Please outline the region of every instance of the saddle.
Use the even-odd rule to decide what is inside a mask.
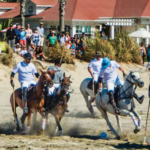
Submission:
[[[36,86],[31,85],[28,89],[27,98],[28,101],[31,100],[29,99],[32,94],[33,94],[35,87]],[[22,99],[22,95],[23,96],[21,92],[18,97],[21,99]]]

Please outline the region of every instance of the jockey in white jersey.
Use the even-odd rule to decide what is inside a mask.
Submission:
[[[39,73],[37,71],[36,66],[35,68],[34,64],[30,63],[30,62],[32,58],[31,54],[30,53],[26,53],[24,56],[24,61],[17,64],[11,74],[11,79],[10,84],[11,82],[12,87],[14,87],[14,83],[13,80],[16,73],[18,73],[18,75],[19,81],[21,85],[22,92],[23,108],[24,106],[23,111],[23,113],[27,114],[28,113],[27,102],[27,95],[28,89],[31,85],[35,85],[37,83],[34,80],[34,74],[38,79],[39,77]]]
[[[102,68],[102,63],[103,59],[101,58],[102,54],[101,52],[97,51],[96,54],[96,58],[91,61],[88,66],[88,70],[91,75],[92,79],[93,77],[94,83],[94,90],[95,88],[94,93],[95,94],[92,101],[96,100],[95,99],[95,95],[97,94],[96,88],[97,90],[96,86],[98,85],[98,79],[100,72],[101,66]]]
[[[102,65],[102,67],[100,71],[99,80],[99,90],[101,93],[102,89],[102,82],[103,78],[105,83],[106,83],[108,91],[110,102],[112,105],[114,109],[116,114],[119,114],[119,110],[116,106],[116,104],[114,98],[114,90],[115,86],[121,86],[125,83],[121,80],[120,80],[117,74],[116,68],[117,70],[118,68],[121,72],[122,70],[123,76],[127,76],[126,75],[124,71],[120,65],[115,61],[109,61],[111,60],[107,57],[106,56],[103,60]],[[137,99],[139,103],[142,103],[144,98],[144,96],[140,97],[140,98],[134,93],[133,97]]]
[[[52,99],[54,95],[54,94],[58,88],[59,89],[61,87],[60,83],[63,79],[63,72],[61,68],[61,62],[60,58],[57,58],[55,61],[55,65],[54,66],[50,66],[48,69],[50,73],[51,77],[53,81],[53,87],[49,88],[48,94]],[[66,97],[67,95],[67,103],[69,101],[70,95],[67,91]],[[68,110],[65,111],[70,112]]]

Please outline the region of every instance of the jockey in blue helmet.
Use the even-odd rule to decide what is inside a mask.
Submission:
[[[113,107],[116,114],[119,114],[119,110],[116,106],[116,104],[114,98],[114,91],[115,85],[118,86],[122,86],[124,82],[119,79],[116,69],[120,69],[118,70],[122,71],[124,77],[126,75],[124,71],[120,65],[115,61],[109,61],[111,60],[107,57],[105,57],[104,59],[103,57],[102,68],[100,70],[99,81],[100,85],[99,86],[99,91],[103,90],[102,89],[102,81],[104,78],[104,81],[107,86],[108,91],[109,95],[110,101]],[[144,98],[144,96],[143,96],[139,98],[135,92],[133,96],[137,99],[139,103],[142,103]]]

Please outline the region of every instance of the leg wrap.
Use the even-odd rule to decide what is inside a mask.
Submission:
[[[66,95],[67,99],[67,103],[68,103],[70,98],[70,94],[68,92]]]
[[[27,95],[28,89],[27,88],[23,88],[23,99],[22,97],[23,102],[23,106],[24,108],[27,101]]]

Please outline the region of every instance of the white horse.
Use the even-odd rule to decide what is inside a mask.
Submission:
[[[134,86],[134,85],[140,87],[141,89],[144,85],[144,82],[142,81],[138,72],[130,72],[126,79],[124,84],[121,88],[117,95],[118,97],[117,106],[120,110],[120,115],[123,116],[127,116],[127,115],[131,116],[132,119],[134,123],[135,127],[134,133],[136,133],[140,131],[141,127],[141,118],[137,112],[136,111],[134,107],[133,96],[134,91],[135,93]],[[110,114],[116,115],[117,123],[120,130],[120,133],[122,133],[121,125],[120,123],[119,116],[115,114],[114,110],[112,106],[109,102],[109,98],[107,89],[103,89],[102,92],[97,94],[96,99],[96,105],[98,109],[102,114],[102,115],[106,121],[111,130],[116,136],[119,140],[120,138],[120,137],[118,133],[116,131],[111,124],[107,115],[107,112],[112,113]],[[94,112],[92,107],[91,105],[91,101],[92,100],[88,101],[88,97],[91,93],[91,97],[93,97],[92,90],[89,90],[87,87],[90,81],[88,81],[93,79],[85,79],[81,84],[80,89],[86,101],[88,109],[92,113]],[[138,120],[138,124],[135,118],[136,116]]]

